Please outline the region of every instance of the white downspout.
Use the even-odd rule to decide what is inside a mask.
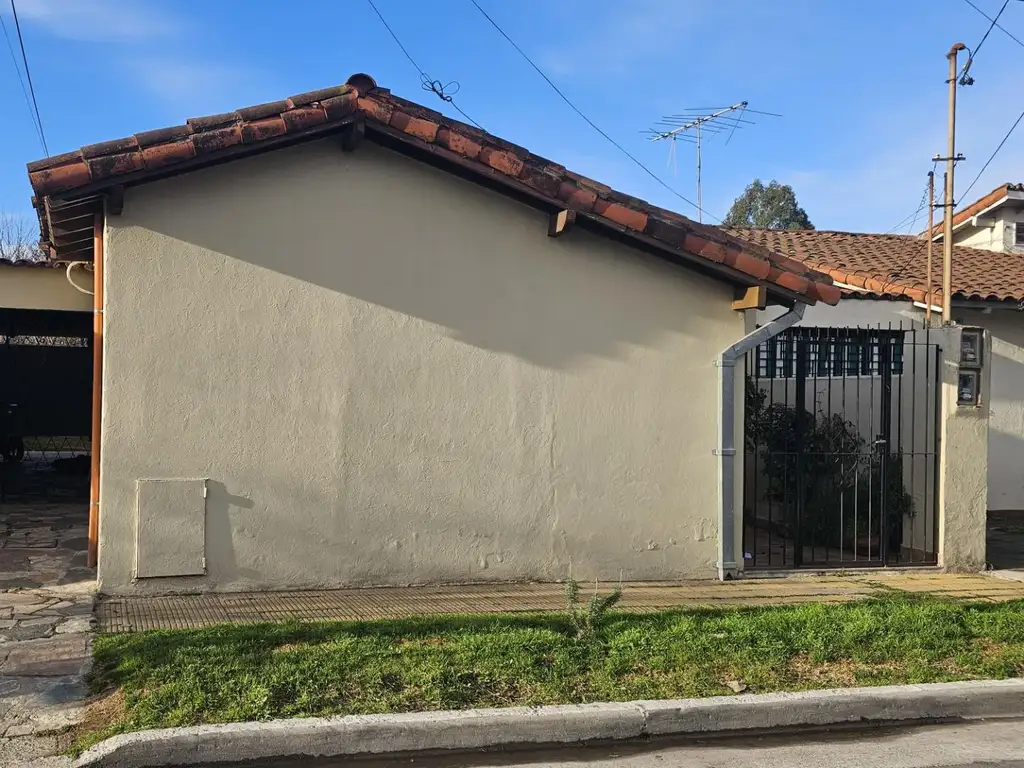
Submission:
[[[758,328],[722,352],[716,362],[719,369],[720,397],[719,422],[719,447],[715,450],[719,466],[719,579],[724,581],[736,578],[740,571],[735,549],[735,475],[736,471],[735,418],[736,377],[735,368],[737,361],[742,361],[748,351],[799,322],[803,317],[806,305],[798,303],[788,312],[776,319]]]

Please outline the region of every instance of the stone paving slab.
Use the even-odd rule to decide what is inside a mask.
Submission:
[[[10,644],[4,659],[0,664],[0,676],[9,677],[57,677],[81,674],[88,660],[88,635],[83,633],[48,638],[28,640]]]
[[[0,632],[0,766],[62,766],[71,763],[65,758],[53,756],[68,746],[71,735],[62,732],[81,721],[87,689],[84,677],[92,660],[90,646],[95,584],[94,571],[85,568],[86,558],[88,505],[84,503],[8,503],[0,507]]]

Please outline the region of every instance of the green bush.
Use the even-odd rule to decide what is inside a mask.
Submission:
[[[762,475],[766,482],[765,499],[783,504],[783,524],[793,536],[799,524],[803,541],[824,546],[833,546],[878,527],[880,502],[884,499],[886,526],[891,546],[899,547],[903,518],[914,514],[913,500],[903,483],[903,458],[898,453],[875,451],[853,423],[836,414],[816,414],[782,403],[769,402],[767,394],[748,376],[746,386],[745,440],[748,454],[760,457]],[[804,519],[796,520],[797,501],[802,501]],[[839,524],[840,498],[845,502],[841,527]],[[803,451],[796,451],[802,435]]]

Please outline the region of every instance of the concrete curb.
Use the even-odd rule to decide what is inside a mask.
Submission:
[[[75,768],[149,768],[293,758],[334,757],[462,750],[521,745],[547,745],[630,739],[651,736],[723,733],[776,728],[864,723],[1024,716],[1024,679],[832,690],[676,700],[360,716],[284,720],[156,730],[112,737],[87,751],[74,763]]]

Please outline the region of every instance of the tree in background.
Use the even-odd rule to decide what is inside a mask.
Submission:
[[[38,240],[38,230],[27,217],[5,214],[0,210],[0,261],[38,261],[45,260],[46,255]]]
[[[734,202],[723,223],[732,227],[780,230],[815,229],[805,211],[798,203],[792,187],[773,180],[766,186],[759,179],[755,179]]]

